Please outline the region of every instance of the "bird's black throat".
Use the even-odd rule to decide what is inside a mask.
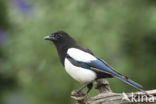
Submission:
[[[64,61],[67,54],[67,52],[69,48],[73,48],[78,47],[76,41],[74,39],[70,38],[71,39],[66,39],[63,41],[57,42],[53,41],[53,42],[55,45],[56,46],[59,58],[63,66],[64,66]]]

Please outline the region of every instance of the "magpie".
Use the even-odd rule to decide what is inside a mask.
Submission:
[[[142,85],[139,84],[132,80],[126,76],[123,75],[118,72],[112,67],[109,65],[103,60],[95,56],[91,50],[80,45],[70,36],[65,32],[63,31],[58,31],[52,34],[43,38],[46,40],[49,40],[53,42],[56,47],[58,54],[59,58],[67,73],[73,78],[78,81],[86,84],[81,87],[77,92],[81,92],[83,89],[87,87],[88,89],[86,93],[87,95],[93,86],[93,81],[97,80],[95,79],[106,78],[113,78],[113,77],[117,78],[122,81],[126,83],[139,90],[144,92],[143,88],[142,90]]]

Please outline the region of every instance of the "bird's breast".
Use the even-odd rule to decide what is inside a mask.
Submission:
[[[66,58],[65,59],[64,64],[66,72],[72,77],[76,80],[80,82],[88,82],[92,81],[96,79],[96,73],[88,69],[83,68],[75,66]]]

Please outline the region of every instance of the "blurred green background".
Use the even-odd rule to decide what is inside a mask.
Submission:
[[[156,88],[156,18],[156,0],[63,0],[0,0],[0,104],[70,104],[74,102],[70,97],[70,92],[74,89],[78,88],[83,85],[80,84],[71,78],[65,71],[61,64],[60,64],[56,50],[53,44],[49,41],[45,41],[43,37],[59,30],[63,30],[67,32],[81,44],[91,49],[95,54],[97,56],[105,60],[117,70],[123,74],[129,76],[130,78],[143,85],[145,90],[148,90]],[[137,90],[125,84],[117,79],[109,79],[111,87],[114,92],[128,92],[135,91]],[[94,89],[90,92],[89,96],[95,96],[99,92]]]

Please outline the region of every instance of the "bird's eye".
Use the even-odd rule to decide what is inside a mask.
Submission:
[[[61,34],[57,34],[55,37],[58,39],[61,39],[62,37],[62,35]]]

